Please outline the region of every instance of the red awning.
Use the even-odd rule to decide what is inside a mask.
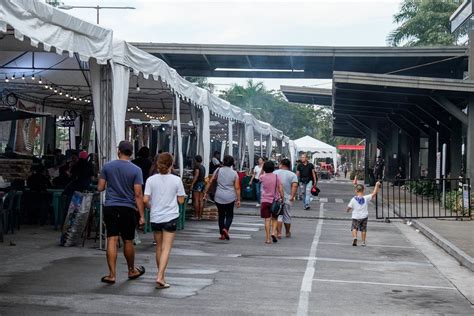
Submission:
[[[365,145],[339,145],[336,147],[340,150],[365,150]]]

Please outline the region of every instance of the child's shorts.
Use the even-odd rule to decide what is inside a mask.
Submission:
[[[357,230],[362,232],[366,232],[367,230],[368,217],[361,219],[352,219],[351,231],[352,230],[357,229]]]

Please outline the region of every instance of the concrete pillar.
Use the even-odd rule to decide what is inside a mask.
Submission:
[[[435,130],[431,129],[430,132],[428,140],[428,178],[435,178],[436,176],[436,159],[437,151],[436,153],[437,147],[437,134]]]
[[[420,139],[421,138],[417,137],[412,140],[412,141],[410,149],[411,165],[410,175],[407,174],[407,178],[414,179],[419,179],[420,175]]]
[[[450,168],[448,169],[451,175],[451,178],[455,178],[459,177],[461,171],[462,161],[462,123],[458,123],[451,126],[452,130],[450,140],[448,144],[450,159],[449,158],[450,164]]]
[[[471,95],[469,100],[468,111],[468,121],[467,134],[466,153],[467,157],[466,164],[466,177],[467,177],[474,181],[474,95]]]
[[[369,138],[366,138],[365,144],[365,148],[364,155],[365,153],[364,166],[364,180],[365,178],[364,182],[366,185],[369,184],[369,162],[370,164],[369,157],[370,157],[369,150],[369,142],[370,142]]]
[[[377,152],[378,138],[377,121],[376,123],[375,121],[371,123],[370,136],[370,166],[372,169],[375,165]]]

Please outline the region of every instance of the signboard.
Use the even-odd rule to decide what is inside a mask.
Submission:
[[[337,149],[342,150],[365,150],[365,145],[339,145],[338,144]]]
[[[452,14],[450,18],[451,26],[451,32],[453,33],[457,31],[468,21],[470,21],[473,15],[473,5],[471,0],[465,0],[456,11]]]
[[[463,205],[464,209],[468,209],[469,207],[470,200],[469,193],[469,185],[467,184],[463,184]]]

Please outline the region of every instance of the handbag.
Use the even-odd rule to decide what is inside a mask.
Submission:
[[[278,216],[281,212],[283,207],[283,203],[280,202],[279,199],[276,198],[277,190],[277,175],[275,175],[275,189],[273,201],[271,207],[271,212],[274,217]]]
[[[217,188],[217,184],[218,175],[220,168],[216,170],[216,174],[211,183],[207,191],[208,195],[213,196],[215,195]]]

